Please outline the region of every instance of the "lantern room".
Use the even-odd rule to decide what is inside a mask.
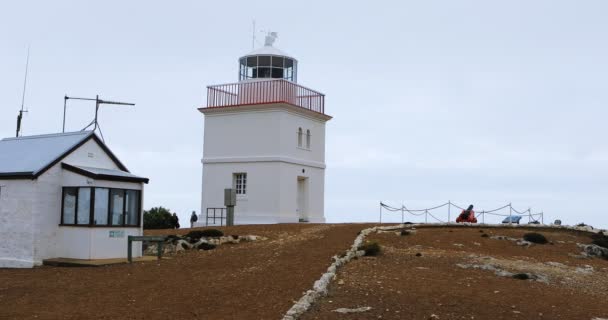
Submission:
[[[243,81],[261,79],[280,79],[297,82],[297,60],[272,46],[277,37],[277,32],[271,32],[266,36],[264,46],[244,56],[239,59],[239,81]]]

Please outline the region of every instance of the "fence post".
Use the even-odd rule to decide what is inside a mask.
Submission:
[[[382,222],[382,204],[380,201],[380,208],[379,221],[380,225]]]
[[[509,206],[510,210],[509,217],[509,225],[512,225],[512,205],[510,202]]]
[[[425,224],[428,223],[428,210],[425,209]]]
[[[449,200],[448,205],[448,224],[452,223],[451,222],[451,200]]]
[[[541,224],[545,225],[544,224],[544,212],[541,212]]]
[[[404,206],[402,205],[401,211],[402,215],[401,224],[405,223],[404,222]]]
[[[485,212],[486,211],[482,210],[482,224],[485,224]]]

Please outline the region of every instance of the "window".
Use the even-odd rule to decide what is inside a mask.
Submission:
[[[141,191],[137,190],[112,189],[108,188],[73,187],[63,187],[62,215],[61,220],[63,225],[92,226],[135,227],[141,225],[140,216],[141,206],[140,202],[141,196]]]
[[[235,190],[237,195],[246,195],[247,175],[246,173],[235,173],[234,175],[233,182],[233,186]]]
[[[310,149],[311,143],[311,134],[309,129],[308,128],[306,135],[306,148],[309,149]]]
[[[76,209],[77,197],[77,188],[64,188],[63,193],[62,216],[62,224],[74,224],[75,222]]]
[[[301,126],[298,130],[298,147],[302,147],[302,138],[303,132]]]
[[[92,192],[91,188],[78,188],[78,194],[77,217],[77,224],[82,225],[88,225],[89,223],[91,211],[91,192]]]
[[[109,189],[105,188],[95,188],[94,209],[94,225],[108,225],[108,216],[109,194]]]
[[[112,226],[118,225],[122,225],[124,221],[124,190],[112,189],[110,192],[111,224]]]

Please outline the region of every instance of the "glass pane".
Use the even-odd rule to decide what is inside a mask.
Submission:
[[[258,69],[258,78],[270,78],[271,72],[271,68],[269,67],[261,67],[259,68]]]
[[[91,188],[79,188],[78,195],[78,205],[77,224],[82,225],[89,225],[90,216],[91,194]]]
[[[257,72],[255,68],[247,68],[247,78],[253,78],[254,76],[254,72]]]
[[[282,57],[273,56],[271,60],[271,64],[274,68],[275,67],[283,68],[284,60],[284,58]]]
[[[287,58],[285,58],[284,65],[285,68],[292,67],[294,63],[294,60]]]
[[[250,67],[256,67],[257,65],[257,56],[252,56],[254,57],[248,57],[247,60],[247,65]]]
[[[283,69],[281,68],[272,68],[272,78],[283,78]]]
[[[139,207],[139,191],[133,190],[127,190],[125,194],[126,198],[126,206],[125,210],[126,218],[126,225],[138,225]]]
[[[259,56],[258,59],[258,65],[261,66],[270,66],[271,64],[271,57],[269,56]]]
[[[95,188],[94,213],[94,225],[108,225],[108,214],[109,190],[105,188]]]
[[[124,203],[124,190],[111,189],[110,193],[110,197],[111,219],[111,225],[123,225]]]
[[[63,219],[62,224],[75,224],[76,201],[77,193],[77,188],[64,188],[63,203]]]

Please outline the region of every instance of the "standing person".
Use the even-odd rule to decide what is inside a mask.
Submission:
[[[190,219],[190,223],[192,229],[194,224],[196,221],[197,223],[198,218],[195,211],[192,211],[192,212]]]
[[[179,229],[180,227],[179,223],[179,219],[177,215],[175,214],[177,213],[173,213],[172,218],[173,228],[175,229]]]
[[[475,216],[475,212],[473,209],[474,206],[472,204],[465,210],[463,210],[456,220],[457,223],[462,223],[466,222],[473,223],[477,223],[477,220]]]

